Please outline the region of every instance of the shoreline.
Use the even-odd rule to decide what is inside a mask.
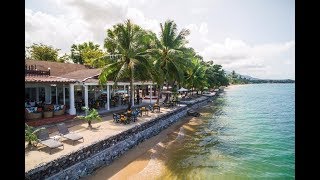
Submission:
[[[96,170],[91,174],[80,179],[87,180],[99,180],[108,179],[112,180],[121,179],[153,179],[158,178],[162,171],[166,171],[164,162],[166,161],[166,157],[163,155],[168,148],[172,148],[176,143],[180,143],[184,139],[182,138],[186,135],[186,131],[194,131],[191,125],[197,125],[202,123],[199,118],[190,116],[186,116],[181,120],[176,122],[166,129],[161,132],[157,135],[146,140],[130,150],[118,159],[114,160],[112,164],[100,168]],[[204,112],[206,105],[198,110],[200,112]]]
[[[98,169],[92,174],[80,179],[86,180],[93,179],[97,180],[101,179],[125,179],[129,178],[133,174],[138,174],[146,168],[150,163],[151,157],[153,152],[163,150],[160,143],[164,140],[176,133],[176,131],[191,119],[194,117],[185,117],[184,119],[173,124],[169,127],[157,135],[146,140],[135,147],[131,149],[123,155],[118,159],[114,160],[110,165],[102,167]],[[146,177],[146,178],[150,179],[150,176]],[[137,178],[141,180],[141,177]]]

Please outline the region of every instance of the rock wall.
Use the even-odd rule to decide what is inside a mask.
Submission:
[[[163,130],[186,115],[189,108],[193,108],[196,109],[210,102],[215,97],[200,97],[202,99],[186,106],[182,106],[171,112],[157,117],[149,121],[101,141],[90,144],[81,149],[63,156],[57,159],[37,167],[25,173],[25,179],[77,179],[91,173],[101,166],[109,165],[112,161],[120,156],[130,149],[137,145],[141,142],[160,133]]]

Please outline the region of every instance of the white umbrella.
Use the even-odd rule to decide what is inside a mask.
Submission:
[[[189,90],[182,87],[178,90],[176,91],[180,92],[189,91]]]

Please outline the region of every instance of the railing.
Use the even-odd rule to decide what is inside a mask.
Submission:
[[[42,70],[38,70],[36,66],[37,65],[28,65],[30,66],[25,65],[25,75],[37,75],[41,76],[48,75],[50,76],[50,68],[48,68],[48,71]]]

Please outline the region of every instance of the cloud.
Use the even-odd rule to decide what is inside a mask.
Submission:
[[[50,0],[50,4],[55,7],[59,7],[59,13],[47,13],[39,11],[35,11],[25,8],[25,43],[27,47],[33,43],[44,43],[61,49],[60,54],[69,53],[71,45],[75,43],[81,43],[87,41],[92,41],[101,45],[102,47],[106,33],[106,29],[110,28],[114,24],[123,22],[129,18],[135,23],[145,28],[156,32],[160,30],[158,21],[154,19],[148,18],[138,9],[134,8],[128,8],[128,1],[104,0],[66,0],[62,1],[58,0]],[[146,3],[140,0],[139,3]]]
[[[204,60],[213,60],[215,63],[220,64],[227,70],[234,70],[239,73],[250,74],[257,77],[264,77],[267,72],[271,77],[273,71],[273,75],[280,75],[275,70],[282,66],[282,65],[278,62],[282,60],[282,64],[292,65],[294,61],[294,54],[295,42],[291,41],[280,43],[261,44],[255,45],[251,45],[241,40],[234,40],[227,37],[223,43],[213,43],[208,46],[202,51],[200,51],[200,55],[204,56]],[[283,56],[288,57],[284,60]]]
[[[198,15],[207,13],[209,11],[208,8],[198,7],[194,8],[191,8],[191,14]]]

